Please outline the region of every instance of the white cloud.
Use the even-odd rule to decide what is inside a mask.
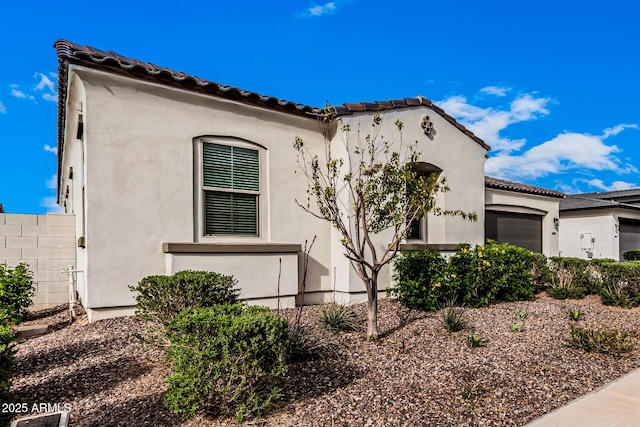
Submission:
[[[621,151],[614,145],[607,145],[604,141],[612,133],[605,131],[604,135],[600,136],[565,132],[518,155],[500,154],[487,160],[485,170],[487,174],[509,179],[528,178],[536,178],[580,168],[598,171],[610,171],[618,173],[626,173],[637,172],[636,166],[623,162],[615,155]]]
[[[46,151],[57,155],[58,151],[56,146],[51,146],[47,144],[44,145],[44,150]]]
[[[57,189],[58,184],[57,179],[57,174],[58,173],[54,174],[46,181],[46,187],[49,189]]]
[[[15,88],[11,90],[11,95],[17,98],[34,100],[36,98],[32,95],[28,95],[24,92]],[[10,85],[13,87],[17,87],[17,85]]]
[[[499,97],[505,97],[507,92],[511,89],[507,87],[503,88],[495,86],[488,86],[481,89],[480,90],[481,92]]]
[[[638,125],[636,124],[621,124],[614,127],[605,129],[604,131],[603,138],[608,138],[609,136],[613,136],[619,134],[622,130],[631,128],[632,129],[638,129]]]
[[[16,89],[12,89],[11,91],[11,95],[17,98],[27,98],[26,94],[23,94],[25,93]]]
[[[48,77],[45,73],[35,72],[34,77],[38,82],[33,86],[32,86],[27,90],[21,89],[19,84],[10,84],[11,91],[11,95],[17,98],[35,100],[37,96],[47,101],[53,102],[57,102],[58,98],[57,93],[55,77],[56,77],[56,73],[48,73]],[[54,79],[55,80],[51,80],[50,77]]]
[[[314,6],[307,9],[308,16],[321,16],[327,14],[334,13],[336,8],[335,2],[328,2],[327,4],[321,5],[314,4]]]
[[[512,116],[513,114],[513,119],[512,123],[532,120],[537,118],[536,115],[549,115],[549,110],[545,107],[550,100],[549,98],[535,98],[530,94],[526,94],[516,99],[510,104]]]
[[[0,113],[7,113],[6,107],[4,105],[0,100]]]
[[[42,95],[42,98],[47,101],[53,102],[57,102],[58,101],[58,97],[56,94],[52,94],[46,93]]]
[[[492,150],[485,166],[485,173],[501,178],[517,180],[534,179],[552,174],[560,174],[569,170],[582,171],[607,171],[621,174],[639,172],[636,167],[619,156],[621,150],[615,145],[606,143],[606,139],[628,129],[639,129],[638,124],[622,124],[603,130],[602,135],[594,135],[572,132],[564,132],[542,143],[524,150],[527,140],[523,138],[506,138],[500,133],[513,123],[531,121],[550,114],[548,106],[554,102],[551,98],[538,96],[534,92],[518,96],[510,102],[509,107],[485,108],[470,104],[464,96],[454,96],[436,103],[491,146]],[[595,187],[603,190],[628,188],[634,184],[623,181],[616,181],[608,185],[600,181],[581,178],[576,180],[571,185],[558,183],[556,187],[565,191],[577,189],[579,185]],[[491,86],[481,89],[481,92],[503,95],[499,88]]]
[[[56,213],[63,212],[63,208],[58,205],[56,196],[49,196],[51,197],[46,197],[41,200],[40,205],[40,206],[44,207],[48,209],[48,213]]]
[[[493,152],[508,153],[512,151],[521,149],[527,139],[510,139],[500,136],[500,132],[512,124],[520,122],[533,120],[541,116],[550,114],[547,106],[552,99],[544,97],[535,97],[531,94],[525,94],[518,97],[511,102],[509,110],[479,107],[468,103],[466,98],[462,96],[454,96],[436,103],[480,138],[490,145]]]
[[[35,90],[40,91],[46,90],[50,92],[55,92],[55,86],[53,82],[46,75],[42,73],[36,72],[34,76],[35,78],[39,78],[40,79],[36,86],[35,85]]]
[[[622,181],[616,181],[609,185],[604,184],[602,180],[598,179],[592,179],[587,182],[590,186],[600,189],[604,191],[615,191],[626,190],[631,189],[637,187],[636,184]]]

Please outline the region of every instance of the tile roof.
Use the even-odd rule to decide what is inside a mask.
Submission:
[[[605,192],[596,192],[576,194],[576,196],[580,196],[585,197],[601,199],[608,199],[615,200],[616,198],[629,197],[633,197],[637,196],[640,197],[640,188],[635,188],[633,189],[621,190]]]
[[[540,187],[533,186],[500,179],[488,176],[485,176],[485,187],[510,191],[532,194],[552,197],[563,198],[566,196],[564,193]]]
[[[315,117],[322,113],[322,109],[263,95],[231,86],[218,84],[189,74],[158,66],[154,64],[123,56],[111,51],[104,51],[87,46],[83,46],[64,40],[59,40],[54,43],[59,63],[58,72],[58,90],[59,94],[58,107],[58,148],[59,176],[63,149],[63,139],[68,71],[69,64],[75,64],[85,66],[117,74],[158,83],[196,92],[203,93],[265,108],[306,117]],[[484,148],[490,150],[487,144],[426,98],[419,97],[394,100],[329,106],[338,116],[360,112],[379,111],[401,108],[427,106],[440,115],[462,132]]]
[[[636,205],[618,202],[610,200],[605,200],[586,196],[581,194],[582,195],[570,195],[560,201],[559,210],[564,211],[582,210],[591,209],[621,208],[626,209],[640,210],[640,206]]]

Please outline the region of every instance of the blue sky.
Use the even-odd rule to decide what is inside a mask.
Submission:
[[[40,213],[55,210],[57,61],[52,45],[57,38],[116,52],[221,83],[313,106],[420,96],[433,100],[493,147],[485,169],[489,175],[573,193],[622,189],[640,186],[640,107],[640,27],[636,22],[640,12],[637,2],[613,0],[605,3],[590,1],[397,1],[360,0],[255,2],[251,1],[163,2],[91,2],[70,0],[65,2],[10,2],[0,7],[0,138],[2,161],[0,165],[0,201],[7,212]]]

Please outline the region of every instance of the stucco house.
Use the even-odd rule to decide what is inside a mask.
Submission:
[[[307,181],[298,173],[293,140],[299,136],[313,149],[321,150],[325,142],[317,117],[319,109],[231,87],[113,53],[58,40],[55,44],[59,61],[58,200],[67,213],[75,213],[77,242],[77,291],[91,320],[133,313],[134,297],[128,287],[147,275],[170,274],[186,269],[205,269],[235,276],[243,299],[259,304],[294,306],[302,275],[302,244],[318,236],[309,258],[305,304],[337,300],[347,304],[367,299],[362,284],[344,256],[339,234],[326,222],[314,218],[296,205],[295,200],[306,200]],[[537,219],[541,251],[557,251],[557,238],[553,226],[558,200],[555,194],[532,191],[491,179],[485,191],[484,164],[490,147],[425,97],[332,106],[340,125],[369,126],[375,113],[383,112],[382,134],[392,134],[396,118],[404,122],[404,138],[421,143],[421,166],[446,176],[451,191],[438,197],[440,207],[478,213],[477,223],[455,217],[429,215],[419,223],[404,247],[452,250],[461,242],[477,244],[485,241],[485,196],[491,217],[498,211],[509,212],[517,220]],[[391,281],[388,269],[379,279],[381,292]],[[386,247],[389,236],[379,233],[375,245]],[[337,147],[340,139],[333,134],[329,142]],[[504,216],[496,221],[498,231],[504,224]]]
[[[630,189],[617,191],[570,195],[560,202],[560,249],[562,256],[585,258],[611,258],[622,261],[622,253],[627,250],[640,249],[640,189]]]
[[[559,205],[565,197],[564,193],[539,187],[508,181],[486,176],[485,181],[485,238],[508,243],[550,256],[559,255]]]

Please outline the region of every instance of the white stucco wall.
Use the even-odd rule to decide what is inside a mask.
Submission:
[[[236,275],[244,298],[264,299],[273,284],[279,256],[226,258],[222,255],[183,254],[175,255],[162,253],[162,244],[167,242],[240,243],[260,244],[277,243],[299,244],[318,236],[311,252],[306,291],[320,300],[330,300],[333,290],[345,294],[363,293],[364,288],[344,256],[338,233],[326,222],[316,219],[295,205],[294,200],[306,201],[306,179],[293,171],[298,168],[292,143],[298,135],[308,144],[320,150],[324,141],[317,121],[227,100],[166,87],[93,70],[71,66],[69,80],[62,189],[75,184],[69,205],[77,215],[76,227],[85,237],[86,249],[78,248],[78,264],[84,271],[85,282],[79,282],[80,296],[89,312],[134,305],[134,298],[128,287],[146,276],[190,268],[214,266],[222,272]],[[194,206],[194,141],[205,136],[237,139],[260,147],[262,159],[261,194],[260,238],[211,238],[198,236]],[[452,217],[429,217],[429,243],[481,243],[484,238],[484,149],[426,106],[386,112],[382,132],[391,134],[397,117],[405,123],[404,137],[407,141],[420,140],[422,159],[443,169],[452,191],[440,197],[442,208],[477,212],[479,219],[476,224]],[[288,293],[298,288],[301,271],[301,256],[287,255],[283,262],[282,288]],[[426,113],[432,118],[435,131],[430,137],[425,136],[419,122]],[[372,113],[342,118],[354,128],[359,119],[369,127]],[[76,139],[77,116],[83,114],[84,130],[83,140]],[[388,244],[388,238],[383,232],[375,242],[380,249]],[[390,274],[386,270],[380,279],[380,288],[388,287]],[[73,184],[66,173],[71,165],[74,170]],[[80,183],[82,179],[85,187],[84,207]],[[82,101],[82,111],[73,108]],[[81,179],[75,171],[83,171]]]
[[[615,232],[615,228],[616,220],[611,210],[599,210],[592,212],[588,212],[562,213],[560,220],[560,250],[563,257],[575,257],[584,259],[588,258],[587,251],[593,251],[593,258],[611,258],[618,259],[619,255],[619,250],[618,237]],[[587,245],[585,239],[587,235],[591,235],[594,241],[591,245]]]
[[[147,275],[165,273],[165,255],[161,249],[163,242],[194,242],[194,168],[193,150],[194,138],[206,135],[235,137],[265,146],[265,192],[259,197],[269,208],[268,215],[261,220],[261,236],[257,238],[224,239],[225,242],[264,243],[302,243],[316,235],[329,235],[329,224],[315,219],[294,205],[294,198],[304,200],[306,188],[292,178],[297,165],[292,143],[298,134],[309,141],[319,138],[316,121],[218,99],[140,82],[95,71],[72,68],[68,107],[84,99],[84,147],[86,239],[85,277],[91,290],[80,292],[86,308],[95,309],[134,305],[134,298],[128,287]],[[308,278],[308,290],[329,289],[329,240],[319,238],[313,248]],[[63,171],[73,164],[74,170],[83,169],[77,153],[71,148],[63,160]],[[69,119],[65,141],[65,147],[83,147],[76,139],[73,124]],[[251,296],[253,287],[263,286],[257,278],[255,282],[238,284]],[[296,283],[283,283],[283,287],[297,286],[297,273],[283,278]],[[238,271],[250,271],[255,267],[249,262]],[[82,90],[73,85],[77,75],[82,81]],[[77,113],[71,108],[67,108],[70,116]],[[65,176],[62,188],[70,183]],[[76,194],[72,204],[78,203]]]
[[[640,220],[640,212],[628,209],[590,209],[592,210],[562,211],[560,219],[560,249],[563,256],[569,257],[588,258],[587,251],[591,250],[594,258],[607,258],[620,259],[620,248],[618,228],[620,218]],[[580,237],[588,234],[593,238],[592,249],[583,248],[585,239]]]
[[[262,253],[264,254],[166,254],[166,274],[170,275],[183,270],[206,270],[228,275],[233,275],[242,291],[242,297],[246,300],[257,301],[261,304],[275,309],[278,305],[278,298],[273,298],[279,296],[281,308],[291,308],[295,307],[298,290],[298,254]],[[254,284],[254,286],[246,286],[246,284]]]
[[[560,198],[551,197],[498,189],[486,188],[484,193],[485,195],[485,209],[494,211],[533,214],[542,216],[542,251],[547,256],[558,256],[560,249],[560,231],[555,229],[553,218],[559,218],[559,204]]]

